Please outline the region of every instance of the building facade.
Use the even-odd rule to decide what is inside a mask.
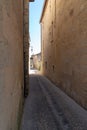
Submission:
[[[42,71],[44,75],[45,75],[54,82],[59,85],[61,89],[62,89],[70,96],[81,105],[85,108],[87,109],[87,59],[87,16],[87,1],[85,0],[58,0],[45,0],[45,1],[40,21],[41,25],[42,53]]]
[[[35,68],[33,69],[41,70],[41,53],[36,54],[32,55],[31,54],[30,63],[30,68]]]
[[[24,67],[25,65],[28,70],[28,57],[27,55],[26,65],[24,62],[24,54],[26,55],[28,52],[29,39],[28,30],[28,12],[29,6],[28,8],[29,2],[28,0],[0,0],[0,130],[18,130],[19,128],[20,121],[22,110],[23,103],[24,97],[24,89],[26,89],[25,85],[24,84],[24,77],[26,77],[27,79],[28,72],[24,73]]]

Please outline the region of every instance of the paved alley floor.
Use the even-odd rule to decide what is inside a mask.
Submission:
[[[63,92],[57,87],[53,84],[46,78],[42,76],[38,75],[30,75],[30,92],[28,97],[26,100],[25,104],[23,117],[22,121],[21,130],[87,130],[87,111],[85,110],[77,104]]]

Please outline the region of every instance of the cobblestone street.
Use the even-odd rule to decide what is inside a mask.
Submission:
[[[28,97],[26,100],[25,104],[23,117],[22,121],[21,130],[87,130],[87,111],[85,110],[77,104],[70,98],[58,88],[53,84],[46,78],[42,76],[38,75],[30,75],[30,92]]]

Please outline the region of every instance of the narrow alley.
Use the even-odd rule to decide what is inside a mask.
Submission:
[[[87,130],[87,0],[0,0],[0,130]],[[30,71],[28,70],[31,69],[32,74],[29,75]],[[38,75],[37,69],[40,73]]]
[[[42,76],[32,74],[34,75],[30,75],[30,92],[28,98],[26,99],[24,111],[21,128],[21,130],[87,130],[87,111],[86,111],[80,106],[57,87],[53,84],[46,78]]]

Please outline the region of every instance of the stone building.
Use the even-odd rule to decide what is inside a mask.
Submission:
[[[30,61],[30,68],[34,68],[35,69],[41,70],[41,53],[37,53],[39,54],[35,54],[31,56]]]
[[[42,58],[43,64],[42,62],[43,74],[46,75],[50,79],[57,84],[59,84],[60,88],[62,89],[76,101],[80,104],[87,109],[87,0],[60,0],[45,0],[45,1],[42,13],[41,20],[40,18],[42,37]]]
[[[20,119],[21,115],[24,95],[24,91],[28,90],[27,86],[26,86],[28,74],[28,49],[29,45],[28,22],[28,12],[29,6],[28,8],[29,2],[28,0],[0,0],[0,130],[18,130],[19,128]],[[24,83],[24,78],[25,80],[25,86]],[[24,68],[25,66],[25,70],[24,72]],[[32,1],[34,0],[29,0]]]

